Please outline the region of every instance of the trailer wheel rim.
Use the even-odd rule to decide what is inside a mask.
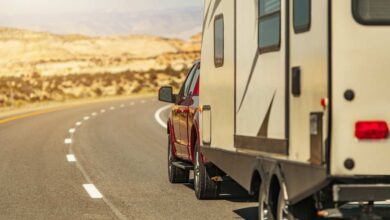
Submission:
[[[279,201],[277,202],[281,204],[278,204],[277,219],[286,220],[290,220],[291,218],[291,216],[288,210],[290,210],[289,209],[288,205],[287,205],[283,195],[280,195]]]

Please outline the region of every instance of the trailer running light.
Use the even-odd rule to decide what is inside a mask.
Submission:
[[[383,121],[360,121],[355,124],[355,136],[360,140],[374,140],[387,139],[389,134],[389,131],[387,123]]]

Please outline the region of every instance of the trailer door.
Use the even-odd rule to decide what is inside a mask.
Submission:
[[[339,176],[357,175],[361,176],[372,175],[390,175],[390,143],[388,135],[388,127],[390,120],[390,0],[347,0],[339,1],[333,0],[332,6],[332,105],[331,174]]]
[[[327,136],[325,132],[326,122],[326,108],[324,105],[327,99],[328,90],[327,73],[328,58],[327,54],[328,48],[328,1],[306,0],[290,0],[290,71],[289,75],[290,89],[290,107],[289,146],[289,154],[291,159],[302,162],[309,163],[316,165],[323,165],[324,161],[324,143]]]

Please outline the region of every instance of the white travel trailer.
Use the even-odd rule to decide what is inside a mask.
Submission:
[[[200,99],[200,143],[202,151],[209,164],[213,165],[236,181],[251,193],[259,196],[259,219],[264,219],[264,212],[276,219],[292,218],[311,219],[316,215],[327,215],[326,210],[353,201],[371,203],[390,199],[390,144],[387,124],[390,120],[390,0],[205,0],[201,64]]]

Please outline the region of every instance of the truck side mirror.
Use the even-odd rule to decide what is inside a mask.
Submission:
[[[176,99],[176,97],[173,93],[173,89],[172,87],[164,86],[166,87],[161,87],[159,90],[159,101],[161,101],[171,103],[175,103]]]

